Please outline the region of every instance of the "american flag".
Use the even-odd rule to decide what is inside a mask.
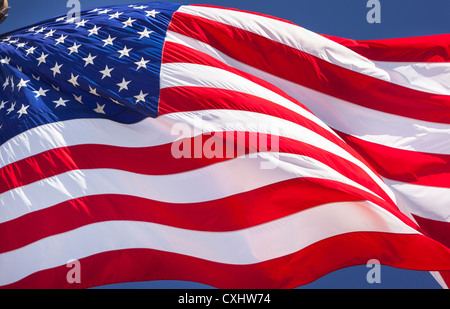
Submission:
[[[147,3],[86,9],[80,17],[60,16],[1,36],[0,49],[0,286],[6,288],[83,288],[114,283],[166,279],[195,281],[221,288],[291,288],[307,284],[335,270],[376,259],[386,266],[430,271],[444,288],[450,283],[450,74],[450,35],[371,41],[357,41],[317,34],[284,20],[254,13],[212,6]],[[69,261],[78,260],[82,277],[78,284],[67,279]]]

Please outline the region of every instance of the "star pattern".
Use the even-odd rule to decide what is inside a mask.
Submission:
[[[93,60],[98,56],[92,56],[90,52],[88,56],[88,57],[83,58],[83,59],[85,62],[85,67],[89,64],[95,65],[94,64]]]
[[[134,62],[137,66],[136,70],[139,70],[140,68],[144,68],[148,67],[146,66],[149,61],[150,60],[146,60],[142,57],[140,61],[136,62]]]
[[[145,27],[144,31],[138,32],[138,34],[140,34],[139,40],[143,38],[143,37],[150,38],[150,34],[154,31],[148,31],[147,27],[146,29]]]
[[[125,46],[123,49],[118,51],[119,54],[120,52],[120,54],[119,58],[123,58],[121,57],[125,56],[129,57],[129,52],[133,49],[131,48],[129,49]]]
[[[108,68],[108,65],[106,65],[104,70],[100,71],[101,74],[102,72],[102,78],[100,79],[104,79],[106,77],[111,77],[111,71],[115,69],[113,68]]]
[[[69,53],[70,56],[72,53],[76,53],[80,52],[77,50],[80,48],[81,44],[76,44],[78,43],[74,42],[73,46],[72,46],[68,48],[70,52]]]
[[[105,44],[102,46],[105,47],[106,45],[110,45],[113,46],[114,45],[113,41],[117,38],[114,37],[113,39],[109,34],[107,39],[102,40]]]
[[[20,91],[22,87],[27,87],[27,83],[31,81],[29,80],[25,80],[21,78],[19,84],[17,85],[18,91]]]
[[[57,45],[61,43],[64,43],[66,38],[69,36],[61,34],[61,37],[57,39],[56,40],[56,44],[54,45]]]
[[[36,59],[39,61],[38,66],[42,63],[46,63],[46,58],[47,58],[49,54],[45,54],[43,51],[41,55],[39,58]]]
[[[79,75],[75,76],[74,77],[73,73],[71,73],[71,78],[67,81],[70,83],[75,87],[79,86],[78,81],[77,82]]]
[[[57,76],[55,75],[57,74],[61,74],[61,71],[60,70],[63,64],[59,65],[58,66],[58,62],[56,62],[54,67],[50,69],[53,73],[53,77]]]
[[[120,121],[127,122],[139,121],[136,112],[127,112],[133,105],[153,106],[148,112],[139,117],[156,116],[156,98],[159,92],[159,69],[155,64],[161,61],[162,43],[165,33],[160,29],[167,29],[169,18],[158,18],[161,13],[156,7],[146,5],[114,6],[108,8],[98,8],[82,12],[80,19],[59,17],[52,22],[11,33],[8,37],[0,38],[0,76],[5,76],[0,85],[0,133],[7,126],[14,126],[15,122],[35,115],[41,112],[53,113],[55,119],[69,119],[89,113],[98,117],[122,117]],[[123,29],[122,33],[111,29]],[[41,117],[37,119],[47,119],[53,117]]]
[[[123,78],[121,83],[116,84],[120,87],[118,91],[119,92],[124,89],[128,90],[128,84],[132,81],[126,81],[125,78]]]

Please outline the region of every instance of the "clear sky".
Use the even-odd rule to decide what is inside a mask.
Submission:
[[[355,39],[375,39],[418,36],[445,33],[450,33],[450,0],[380,0],[381,6],[381,23],[368,23],[365,16],[370,9],[366,7],[368,0],[210,0],[188,1],[168,1],[160,0],[156,2],[173,2],[183,4],[210,4],[258,12],[271,15],[289,20],[314,32]],[[340,270],[330,274],[303,288],[360,288],[364,289],[385,288],[417,288],[428,289],[440,287],[428,272],[403,270],[385,266],[381,267],[381,283],[369,284],[366,279],[366,273],[371,270],[363,265]],[[59,15],[68,13],[67,0],[8,0],[11,7],[8,19],[0,27],[0,34],[4,33]],[[187,282],[171,281],[158,281],[153,282],[122,284],[107,287],[132,288],[204,288],[204,285]],[[145,3],[145,0],[80,0],[82,10],[105,5]]]

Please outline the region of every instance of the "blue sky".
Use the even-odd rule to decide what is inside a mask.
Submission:
[[[371,24],[366,21],[366,14],[370,9],[366,7],[367,0],[201,0],[199,1],[168,1],[183,4],[210,4],[235,8],[263,13],[286,19],[315,32],[354,39],[375,39],[429,35],[443,33],[450,33],[450,0],[381,0],[381,24]],[[364,289],[385,288],[441,288],[428,272],[412,271],[397,269],[385,266],[381,267],[381,283],[369,284],[366,279],[366,275],[369,270],[365,265],[361,265],[337,271],[326,276],[303,288],[360,288]],[[0,27],[0,33],[5,33],[57,15],[66,14],[68,10],[66,0],[9,0],[11,7],[8,18]],[[204,285],[187,282],[171,281],[158,281],[153,282],[122,284],[107,287],[132,288],[204,288]],[[86,9],[104,5],[141,3],[146,1],[120,0],[80,0],[82,9]],[[168,2],[162,0],[158,2]]]

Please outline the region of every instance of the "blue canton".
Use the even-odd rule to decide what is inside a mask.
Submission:
[[[124,123],[135,123],[147,117],[154,117],[158,116],[159,78],[163,45],[168,25],[174,12],[178,9],[179,5],[164,3],[148,3],[138,5],[102,7],[83,11],[78,19],[66,16],[58,17],[0,36],[0,144],[20,133],[43,124],[78,118],[105,118]]]

